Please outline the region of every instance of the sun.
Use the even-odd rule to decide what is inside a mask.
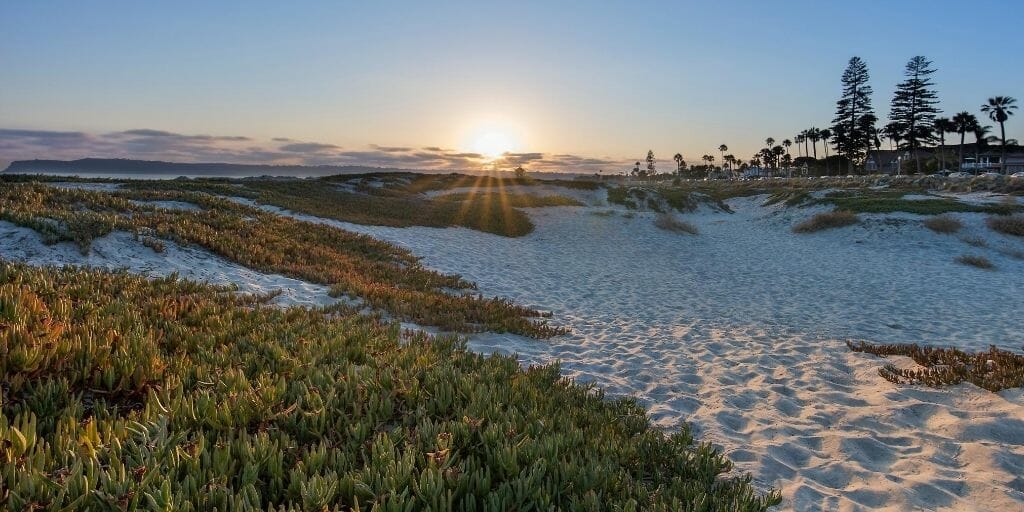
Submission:
[[[517,141],[509,132],[499,128],[491,127],[478,129],[469,140],[468,149],[473,152],[481,154],[488,160],[494,160],[500,157],[506,153],[514,151],[517,146]]]

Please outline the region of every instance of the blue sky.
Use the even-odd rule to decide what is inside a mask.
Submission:
[[[989,95],[1010,95],[1024,100],[1024,39],[1014,34],[1013,24],[1024,17],[1024,2],[881,1],[561,2],[339,2],[53,1],[0,3],[0,69],[5,70],[0,95],[0,161],[18,158],[113,156],[348,163],[439,165],[415,156],[425,146],[444,150],[443,166],[493,146],[529,156],[536,166],[585,164],[613,168],[621,161],[641,158],[649,148],[667,163],[677,150],[693,163],[725,142],[738,157],[748,158],[769,135],[780,141],[809,126],[825,127],[831,120],[842,71],[850,56],[861,55],[871,70],[875,109],[883,118],[905,63],[912,55],[927,55],[939,70],[934,76],[943,108],[949,114],[964,110],[975,113]],[[1024,137],[1024,113],[1008,123],[1009,137]],[[139,142],[141,128],[169,134]],[[312,143],[310,154],[281,148]]]

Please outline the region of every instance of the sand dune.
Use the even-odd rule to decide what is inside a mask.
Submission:
[[[683,237],[655,229],[651,215],[597,217],[584,208],[532,209],[537,231],[523,239],[508,239],[463,229],[387,228],[331,223],[389,240],[425,257],[424,264],[443,271],[459,273],[479,283],[482,291],[555,312],[555,319],[573,326],[573,335],[542,342],[498,333],[473,336],[470,347],[481,352],[518,353],[524,364],[560,361],[566,375],[600,384],[612,393],[636,396],[647,406],[655,421],[668,429],[690,421],[702,437],[725,449],[742,471],[751,471],[760,486],[782,488],[786,509],[810,510],[921,509],[977,510],[1020,509],[1024,502],[1024,392],[1013,389],[994,394],[967,384],[944,390],[894,386],[876,373],[886,360],[846,350],[844,339],[986,348],[990,344],[1020,350],[1024,331],[1018,320],[1024,263],[994,248],[1021,249],[1020,242],[987,231],[981,215],[960,215],[966,236],[985,239],[990,248],[974,248],[955,236],[933,234],[913,215],[864,216],[860,226],[809,235],[792,235],[790,227],[817,210],[764,208],[762,197],[731,200],[735,215],[702,213],[683,217],[700,228],[700,236]],[[988,272],[956,264],[952,258],[969,250],[982,251],[1000,270]]]

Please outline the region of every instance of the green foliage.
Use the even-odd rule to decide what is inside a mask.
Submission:
[[[829,194],[816,202],[820,204],[832,204],[838,209],[861,213],[880,213],[903,212],[922,215],[938,215],[947,213],[976,212],[1004,215],[1013,213],[1021,210],[1021,206],[1008,204],[970,204],[959,201],[954,198],[937,197],[933,199],[916,200],[903,198],[904,191],[840,191]]]
[[[884,357],[894,355],[911,357],[916,363],[924,367],[924,370],[901,369],[890,364],[879,370],[881,376],[896,384],[916,384],[938,387],[969,382],[993,392],[1011,388],[1024,387],[1024,355],[998,349],[994,345],[987,351],[971,353],[951,348],[941,348],[921,347],[916,344],[875,345],[862,342],[856,344],[847,340],[848,347],[853,351],[870,353]]]
[[[482,330],[517,333],[537,337],[549,337],[566,331],[536,320],[544,314],[517,306],[504,299],[482,297],[469,293],[476,287],[456,276],[440,274],[423,268],[412,254],[387,243],[322,224],[305,222],[244,206],[225,199],[195,192],[126,191],[113,194],[100,192],[61,189],[35,184],[17,184],[0,188],[0,219],[37,230],[49,241],[74,241],[86,252],[92,239],[116,229],[131,232],[144,232],[149,236],[184,244],[196,244],[222,257],[253,269],[280,274],[331,286],[334,294],[358,297],[371,307],[391,313],[399,318],[452,331],[471,332]],[[133,203],[130,199],[186,201],[201,206],[203,211],[171,210]]]
[[[746,477],[727,477],[732,464],[707,444],[695,444],[687,428],[669,435],[651,426],[641,407],[631,399],[606,400],[598,390],[560,378],[557,365],[522,370],[514,357],[486,357],[468,352],[459,339],[399,331],[398,325],[343,310],[283,309],[261,306],[261,298],[237,296],[224,289],[169,279],[150,280],[126,274],[74,269],[35,268],[0,262],[0,399],[0,508],[7,510],[559,510],[763,510],[779,501],[778,494],[757,495]]]

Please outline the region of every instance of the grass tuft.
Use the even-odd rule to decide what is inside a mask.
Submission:
[[[1024,387],[1024,355],[998,349],[994,345],[987,351],[971,353],[951,348],[940,348],[922,347],[916,344],[901,344],[879,345],[862,342],[854,343],[847,341],[849,349],[856,352],[869,353],[883,357],[894,355],[911,357],[916,363],[924,367],[924,370],[901,369],[889,364],[878,371],[882,377],[896,384],[915,384],[938,387],[969,382],[989,391],[996,392],[1004,389]]]
[[[994,264],[989,260],[983,256],[971,255],[962,255],[954,259],[956,262],[965,265],[976,267],[982,269],[991,270],[995,268]]]
[[[660,229],[676,233],[682,233],[694,235],[700,234],[698,230],[693,224],[680,220],[669,214],[661,213],[655,218],[654,225]]]
[[[957,219],[949,215],[940,215],[927,219],[924,223],[925,227],[937,233],[946,234],[950,234],[958,232],[964,225]]]
[[[859,219],[855,213],[848,211],[834,211],[832,212],[820,213],[815,215],[809,219],[794,226],[793,231],[796,233],[810,233],[828,229],[839,228],[859,223]]]
[[[991,217],[987,219],[987,225],[993,230],[1004,234],[1021,237],[1024,237],[1024,215],[1019,214],[1010,216],[996,217]]]

